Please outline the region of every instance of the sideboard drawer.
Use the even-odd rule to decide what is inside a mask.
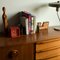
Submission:
[[[60,52],[59,54],[60,50],[60,47],[59,49],[51,50],[50,51],[40,52],[36,53],[36,60],[40,60],[38,59],[42,60],[40,59],[45,60],[49,59],[60,56]]]
[[[36,52],[49,50],[52,49],[60,48],[60,39],[54,39],[52,40],[47,42],[47,41],[41,43],[43,44],[39,43],[36,43]]]
[[[50,60],[60,60],[60,56],[56,56],[56,57],[49,59]]]
[[[10,47],[4,47],[0,48],[0,56],[1,54],[0,59],[3,60],[9,60],[9,59],[13,60],[17,60],[19,56],[19,59],[23,59],[21,58],[22,54],[21,47],[17,46],[13,46],[15,47],[12,46]]]
[[[18,45],[10,46],[5,47],[1,47],[0,50],[0,60],[33,60],[34,59],[34,55],[32,54],[34,53],[33,50],[34,49],[32,44],[22,44]]]

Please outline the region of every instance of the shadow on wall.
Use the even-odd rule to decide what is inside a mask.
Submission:
[[[18,13],[16,14],[10,18],[8,19],[9,27],[7,28],[10,28],[10,26],[17,26],[19,21],[18,17]],[[0,32],[3,32],[4,30],[3,21],[0,25]]]
[[[15,15],[8,19],[9,25],[9,27],[13,25],[16,26],[17,26],[17,25],[19,21],[18,16],[19,18],[18,14],[19,13],[15,14]]]

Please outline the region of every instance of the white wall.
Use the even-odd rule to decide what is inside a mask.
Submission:
[[[35,15],[36,16],[36,20],[38,23],[38,21],[42,22],[45,21],[49,21],[49,25],[51,26],[60,25],[60,23],[57,17],[56,13],[55,8],[50,7],[42,8],[39,9],[38,12],[33,12],[32,10],[35,6],[39,4],[52,2],[59,1],[57,0],[0,0],[0,23],[2,23],[2,7],[5,6],[6,8],[6,13],[8,17],[8,19],[15,15],[17,13],[21,11],[27,11]]]

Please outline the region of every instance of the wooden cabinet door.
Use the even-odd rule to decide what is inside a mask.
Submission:
[[[12,46],[0,48],[0,60],[34,60],[34,53],[33,49],[34,51],[33,44],[19,44],[21,45]],[[10,54],[10,55],[9,56],[9,54]]]

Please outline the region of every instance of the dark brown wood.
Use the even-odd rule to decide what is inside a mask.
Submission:
[[[41,57],[41,59],[44,59],[45,58],[45,59],[48,59],[48,58],[46,58],[47,55],[44,55],[45,53],[49,55],[48,57],[52,57],[53,56],[54,58],[55,54],[57,55],[60,55],[60,54],[57,54],[58,52],[60,52],[59,46],[60,47],[60,44],[59,44],[60,43],[59,39],[60,40],[60,31],[55,31],[55,30],[53,30],[53,27],[50,28],[48,28],[48,30],[41,30],[41,31],[39,31],[39,33],[33,34],[32,35],[22,35],[18,38],[13,39],[13,38],[4,37],[2,36],[2,37],[0,37],[0,60],[9,60],[8,58],[8,55],[11,50],[14,54],[12,54],[13,55],[13,58],[11,59],[10,60],[34,60]],[[43,53],[40,54],[40,53],[37,52],[41,52],[39,50],[41,50]],[[15,54],[15,51],[19,51],[17,52],[18,54]],[[53,51],[50,51],[50,50],[53,50]],[[50,51],[50,52],[47,52],[47,51]],[[55,51],[54,53],[53,53],[53,51]],[[54,50],[55,48],[56,50]],[[52,52],[51,54],[50,52]],[[54,54],[52,55],[52,53]],[[44,49],[46,49],[44,50]],[[56,51],[56,50],[58,50]],[[57,52],[55,53],[55,52]],[[51,44],[52,44],[52,45]],[[48,45],[49,45],[49,46]],[[48,47],[47,47],[48,46]],[[41,54],[42,54],[42,55]],[[50,55],[49,54],[50,54]],[[44,56],[44,57],[43,57]],[[59,59],[60,60],[60,59]]]
[[[36,43],[41,42],[41,43],[45,41],[51,41],[51,39],[55,39],[60,38],[60,31],[56,31],[52,28],[47,29],[49,30],[42,30],[38,33],[30,35],[20,35],[20,37],[13,39],[14,38],[4,37],[0,37],[0,47],[11,46],[22,44],[23,44]]]
[[[20,44],[20,45],[16,45],[17,46],[3,47],[3,48],[0,48],[0,60],[34,60],[34,55],[33,55],[33,51],[35,50],[33,49],[33,44]],[[9,57],[9,53],[12,52]],[[17,53],[14,52],[17,51]],[[11,57],[11,56],[13,56]],[[14,53],[14,54],[13,54]]]

